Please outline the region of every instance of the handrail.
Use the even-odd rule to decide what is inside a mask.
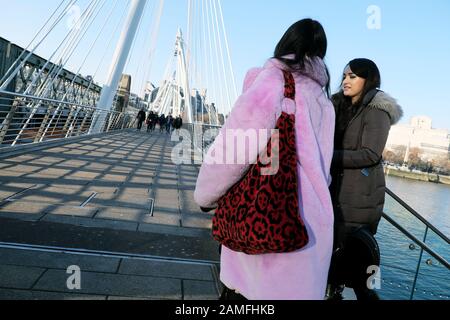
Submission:
[[[436,259],[442,264],[450,270],[450,263],[448,262],[441,256],[424,243],[418,239],[404,228],[398,223],[388,215],[385,213],[383,213],[383,218],[385,219],[392,225],[422,248],[424,250]]]
[[[26,95],[18,93],[9,92],[9,91],[0,90],[0,95],[4,95],[18,97],[33,100],[38,100],[44,102],[55,104],[64,104],[78,107],[87,108],[100,111],[110,112],[110,110],[103,109],[97,108],[94,106],[90,106],[82,105],[77,103],[73,103],[68,101],[63,101],[46,98],[42,97]]]
[[[390,189],[386,188],[386,193],[393,198],[402,206],[428,227],[430,229],[450,245],[450,241],[448,237],[446,236],[433,225],[428,221],[425,218],[412,208],[405,202],[393,192]]]
[[[28,145],[37,144],[49,140],[58,140],[73,137],[85,136],[90,134],[90,129],[99,116],[105,116],[106,120],[101,132],[110,132],[129,128],[134,125],[132,122],[134,115],[128,112],[122,112],[97,108],[94,106],[88,106],[70,102],[26,95],[0,90],[0,99],[10,102],[2,102],[1,106],[10,107],[3,111],[2,122],[0,125],[0,145],[2,148],[11,147],[18,145]],[[43,105],[45,112],[37,108]]]

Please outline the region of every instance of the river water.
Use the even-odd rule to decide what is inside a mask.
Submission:
[[[421,252],[421,248],[390,224],[383,220],[381,224],[377,235],[382,257],[380,296],[384,299],[404,300],[413,298],[419,300],[450,300],[450,271],[426,252]],[[446,236],[450,238],[450,186],[417,181],[394,177],[387,177],[387,186],[396,194]],[[450,262],[450,245],[439,237],[431,230],[427,230],[423,223],[417,219],[388,195],[384,212],[392,218],[421,241],[425,242],[430,248]]]

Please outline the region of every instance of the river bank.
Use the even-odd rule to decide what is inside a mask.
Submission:
[[[384,169],[386,175],[414,180],[434,183],[441,184],[450,185],[450,176],[445,176],[436,174],[432,174],[415,171],[409,171],[398,169],[394,167],[387,166]]]

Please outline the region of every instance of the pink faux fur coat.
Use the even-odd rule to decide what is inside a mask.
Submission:
[[[294,75],[296,82],[296,106],[292,100],[284,99],[284,78],[281,70],[284,66],[279,60],[271,59],[263,68],[250,70],[245,80],[244,91],[238,100],[233,111],[205,159],[199,175],[195,195],[196,202],[203,207],[215,207],[218,200],[236,183],[241,179],[248,169],[250,161],[245,165],[232,165],[214,164],[213,158],[217,160],[217,152],[226,154],[227,145],[223,138],[226,129],[273,129],[281,112],[296,113],[296,129],[298,157],[299,189],[301,213],[309,231],[310,243],[305,249],[293,253],[273,254],[252,256],[234,252],[223,246],[221,261],[221,280],[228,288],[236,290],[250,300],[324,300],[333,246],[333,230],[334,218],[329,186],[331,182],[330,169],[332,160],[335,123],[335,112],[333,106],[322,90],[328,80],[324,62],[319,59],[309,60],[305,72]],[[256,160],[257,154],[250,154],[250,160]]]

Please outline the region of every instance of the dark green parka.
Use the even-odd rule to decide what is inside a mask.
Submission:
[[[391,126],[398,123],[404,113],[394,98],[379,90],[373,90],[367,94],[362,105],[344,131],[340,145],[343,147],[335,151],[332,169],[333,182],[331,188],[337,228],[347,227],[368,226],[372,232],[376,233],[384,208],[386,183],[382,163],[382,155],[386,145]],[[334,98],[336,113],[343,112],[335,96]]]

